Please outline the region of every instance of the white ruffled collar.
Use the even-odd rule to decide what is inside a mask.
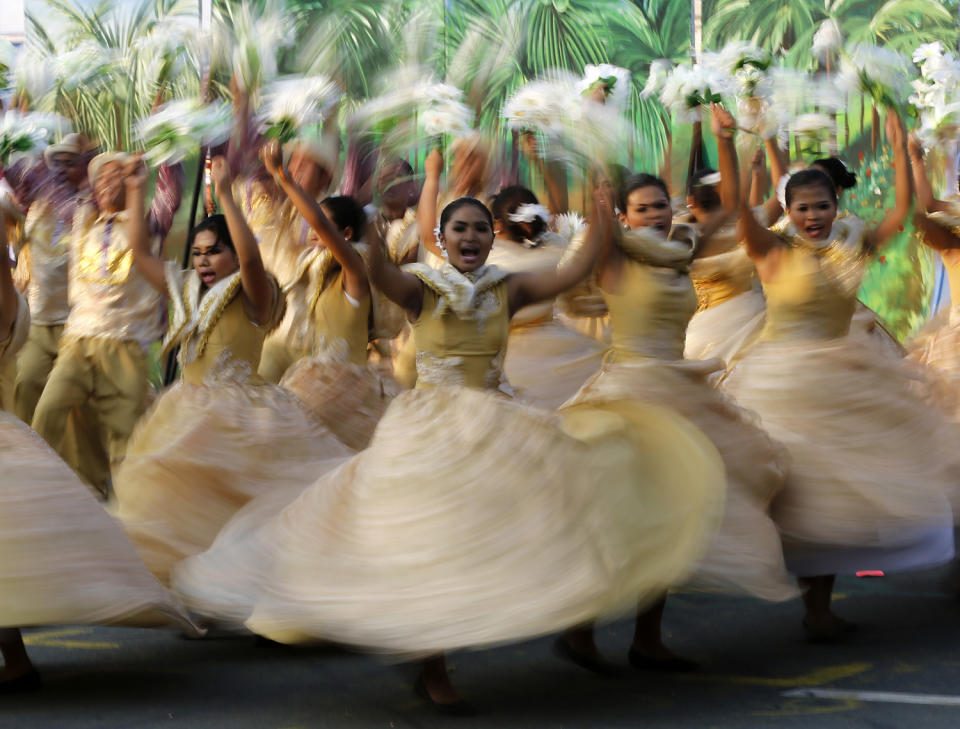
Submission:
[[[440,300],[434,315],[439,316],[449,309],[460,319],[476,319],[480,297],[508,276],[510,272],[500,269],[494,265],[484,265],[475,271],[463,273],[449,263],[445,263],[438,270],[421,263],[415,263],[404,266],[403,270],[413,274],[440,296]]]
[[[181,344],[181,362],[186,365],[202,355],[209,334],[225,308],[240,291],[241,283],[239,270],[219,281],[203,293],[201,280],[195,270],[183,272],[172,262],[168,262],[166,268],[167,285],[172,308],[172,321],[162,345],[162,352],[166,353],[177,344]]]

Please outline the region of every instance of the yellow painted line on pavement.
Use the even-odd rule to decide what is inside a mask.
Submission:
[[[68,636],[87,635],[93,632],[92,629],[65,629],[63,630],[54,630],[32,633],[23,637],[24,644],[28,646],[45,647],[57,647],[70,649],[93,650],[103,650],[120,649],[120,644],[107,641],[88,641],[68,639],[63,639]]]
[[[791,677],[783,677],[743,676],[724,674],[683,674],[676,676],[686,680],[715,682],[745,685],[788,688],[812,686],[820,685],[843,679],[866,672],[872,668],[874,664],[866,663],[852,663],[825,667],[807,673]]]
[[[837,701],[830,705],[820,706],[811,706],[808,701],[798,700],[789,701],[777,710],[751,712],[753,716],[772,717],[788,717],[821,715],[856,710],[863,707],[863,702],[852,699]]]

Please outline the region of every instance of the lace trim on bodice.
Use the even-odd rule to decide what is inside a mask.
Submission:
[[[214,387],[234,385],[253,385],[254,374],[250,363],[242,359],[235,357],[228,347],[220,352],[215,361],[204,374],[202,382],[206,386]]]
[[[420,262],[404,266],[403,270],[413,274],[438,295],[439,299],[432,316],[439,319],[447,310],[452,311],[460,320],[474,320],[481,326],[489,316],[497,311],[499,306],[494,289],[496,285],[508,276],[509,272],[491,265],[482,267],[475,272],[463,273],[447,262],[438,270]]]
[[[432,386],[470,386],[467,381],[465,368],[466,358],[462,356],[440,356],[424,351],[417,351],[416,356],[416,369],[419,383]],[[502,349],[492,360],[483,377],[483,389],[497,389],[500,385],[503,378],[503,364],[506,350]]]

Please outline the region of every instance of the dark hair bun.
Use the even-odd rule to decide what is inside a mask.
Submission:
[[[821,159],[815,161],[812,166],[820,167],[829,175],[835,186],[844,189],[848,189],[852,188],[856,185],[857,179],[856,175],[849,170],[844,162],[837,157],[829,157]]]

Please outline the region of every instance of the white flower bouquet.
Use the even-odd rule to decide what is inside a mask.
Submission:
[[[629,96],[631,77],[629,70],[609,64],[585,65],[584,76],[576,86],[581,94],[586,95],[601,85],[604,90],[604,95],[614,107],[621,111],[625,110],[629,102]]]
[[[320,75],[308,77],[289,77],[278,79],[264,87],[262,105],[258,116],[265,129],[264,136],[284,143],[296,137],[302,128],[321,124],[340,99],[341,92],[337,84],[328,76]]]
[[[231,134],[233,120],[230,106],[224,102],[216,102],[205,106],[195,99],[168,102],[155,113],[144,119],[137,125],[137,136],[144,148],[146,158],[155,165],[179,162],[197,150],[198,146],[212,146],[224,143]]]
[[[242,90],[248,93],[255,92],[277,75],[277,52],[295,42],[293,18],[283,10],[279,2],[268,0],[259,14],[250,0],[243,0],[238,3],[225,3],[215,17],[213,55],[218,62],[228,65]]]
[[[46,148],[55,135],[67,133],[70,129],[69,122],[55,114],[32,112],[22,113],[11,109],[0,115],[0,161],[5,167],[23,157],[34,157]]]
[[[840,69],[837,79],[838,88],[846,92],[867,94],[879,105],[898,108],[906,102],[911,90],[910,83],[911,69],[909,60],[901,54],[885,48],[855,43],[841,58]]]
[[[660,101],[678,120],[686,122],[694,122],[702,120],[702,107],[721,102],[721,94],[728,93],[732,90],[732,82],[730,76],[721,70],[708,68],[701,63],[693,66],[677,65],[668,75],[660,91]]]
[[[911,56],[920,69],[920,78],[911,82],[914,91],[909,100],[920,123],[918,134],[927,147],[933,146],[938,143],[955,139],[960,131],[960,62],[952,52],[945,52],[940,42],[921,45]]]

